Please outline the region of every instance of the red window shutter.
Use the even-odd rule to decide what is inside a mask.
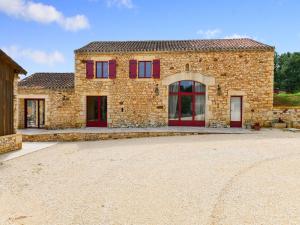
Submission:
[[[135,79],[137,76],[137,60],[130,60],[129,63],[129,76],[131,79]]]
[[[155,59],[154,61],[153,59],[153,78],[159,79],[160,77],[160,61],[159,59]]]
[[[93,79],[94,77],[94,62],[91,60],[87,60],[86,63],[86,78],[89,79]]]
[[[109,78],[111,79],[115,79],[116,77],[116,60],[110,60],[109,63]]]

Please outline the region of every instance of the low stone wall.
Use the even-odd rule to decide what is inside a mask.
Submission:
[[[209,132],[201,131],[197,132],[193,131],[189,132],[166,131],[156,132],[146,131],[148,132],[126,132],[104,133],[93,133],[79,132],[59,133],[55,133],[33,134],[23,134],[23,141],[28,142],[57,142],[80,141],[91,141],[106,140],[121,139],[138,138],[151,137],[174,136],[199,135],[204,134],[230,134],[230,132]],[[237,134],[242,134],[246,131],[241,131],[239,132],[234,132]]]
[[[0,153],[3,153],[20,149],[22,148],[22,135],[20,134],[14,134],[12,135],[0,136]]]
[[[273,114],[274,122],[280,118],[281,119],[285,122],[287,123],[287,127],[294,128],[300,128],[300,107],[294,108],[290,108],[278,107],[273,109]]]

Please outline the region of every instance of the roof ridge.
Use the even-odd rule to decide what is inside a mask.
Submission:
[[[275,48],[273,47],[254,40],[250,38],[240,38],[236,39],[233,38],[229,39],[201,39],[179,40],[133,40],[123,41],[119,40],[115,41],[93,41],[80,48],[75,50],[75,53],[80,52],[101,52],[105,53],[120,52],[133,52],[156,51],[224,51],[247,50],[272,50]]]
[[[139,39],[135,40],[101,40],[88,42],[91,43],[101,42],[104,43],[110,43],[117,42],[115,43],[126,42],[169,42],[187,41],[214,41],[231,40],[253,40],[254,42],[254,39],[248,38],[217,38],[213,39],[159,39],[151,40],[147,39],[143,40]]]

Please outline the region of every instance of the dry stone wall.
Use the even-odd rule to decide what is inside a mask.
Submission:
[[[11,151],[18,150],[22,148],[22,135],[20,134],[14,134],[12,135],[0,136],[0,153],[3,153]]]
[[[273,111],[273,123],[278,122],[279,118],[280,119],[287,124],[288,127],[296,128],[300,128],[300,108],[286,108],[282,107],[280,108],[274,108]]]

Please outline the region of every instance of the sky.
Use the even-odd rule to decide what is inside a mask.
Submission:
[[[0,0],[0,48],[6,52],[31,74],[37,72],[74,72],[74,50],[92,41],[127,40],[172,40],[189,39],[252,38],[258,41],[274,46],[279,53],[300,51],[300,0],[294,0],[153,0],[24,0]]]

